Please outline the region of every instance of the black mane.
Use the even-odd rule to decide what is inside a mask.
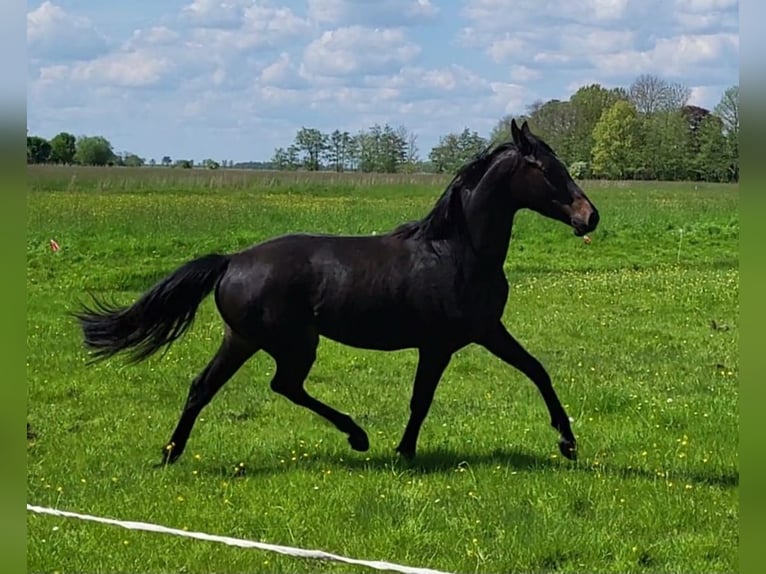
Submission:
[[[444,239],[451,236],[462,227],[461,223],[465,223],[463,215],[463,196],[472,191],[500,153],[518,147],[511,141],[507,141],[496,144],[490,144],[472,158],[459,169],[429,213],[421,219],[404,223],[389,232],[389,236],[404,239],[422,239],[435,240]],[[453,224],[458,223],[457,229]]]

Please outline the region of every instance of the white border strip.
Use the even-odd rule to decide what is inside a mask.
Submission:
[[[448,573],[431,569],[405,566],[383,561],[370,561],[350,558],[318,550],[310,550],[233,538],[229,537],[176,529],[144,522],[124,521],[82,514],[27,504],[27,510],[37,513],[77,519],[118,526],[131,530],[137,530],[162,533],[220,543],[242,548],[255,548],[292,556],[340,562],[373,568],[378,570],[395,571],[404,574],[448,574]]]

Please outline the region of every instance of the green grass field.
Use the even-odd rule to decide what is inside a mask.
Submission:
[[[738,354],[739,228],[737,187],[700,184],[584,182],[584,186],[603,217],[588,246],[561,224],[528,212],[519,213],[506,265],[511,291],[503,322],[548,369],[579,441],[580,459],[575,463],[561,459],[542,399],[528,380],[477,346],[458,352],[445,374],[420,437],[418,458],[411,465],[398,460],[393,451],[405,426],[416,351],[385,353],[353,349],[324,340],[306,387],[319,398],[352,415],[369,433],[370,452],[351,452],[344,436],[320,418],[269,391],[272,359],[259,353],[226,385],[200,417],[185,454],[174,467],[156,468],[161,448],[175,426],[190,382],[215,352],[222,328],[211,297],[203,303],[193,329],[164,356],[130,368],[117,361],[88,366],[77,326],[67,315],[89,291],[128,304],[159,278],[190,258],[211,250],[231,251],[286,232],[378,233],[426,213],[447,180],[436,178],[310,177],[168,170],[97,170],[36,168],[29,171],[27,255],[27,369],[28,399],[27,502],[98,515],[457,572],[735,572],[738,567]],[[28,513],[28,572],[363,572],[371,570]],[[62,250],[53,254],[47,242],[54,237]]]

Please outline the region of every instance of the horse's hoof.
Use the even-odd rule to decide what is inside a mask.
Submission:
[[[563,438],[560,438],[558,443],[561,454],[566,458],[573,461],[577,461],[577,452],[576,441],[573,439],[571,440]]]
[[[366,452],[369,448],[369,440],[367,436],[364,432],[352,434],[348,436],[348,441],[352,449],[362,452]]]
[[[157,466],[162,466],[175,463],[180,456],[182,451],[177,448],[175,444],[171,442],[164,446],[162,450],[162,462]]]
[[[415,457],[415,449],[407,448],[400,445],[396,448],[396,452],[404,459],[407,461],[412,461]]]

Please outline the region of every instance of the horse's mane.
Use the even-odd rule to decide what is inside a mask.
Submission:
[[[451,237],[456,231],[460,231],[465,223],[463,211],[463,196],[472,192],[491,165],[493,161],[500,153],[512,149],[517,149],[512,140],[495,144],[490,144],[468,161],[459,169],[429,213],[425,215],[422,219],[403,223],[392,230],[388,235],[401,239],[423,239],[436,240]]]

